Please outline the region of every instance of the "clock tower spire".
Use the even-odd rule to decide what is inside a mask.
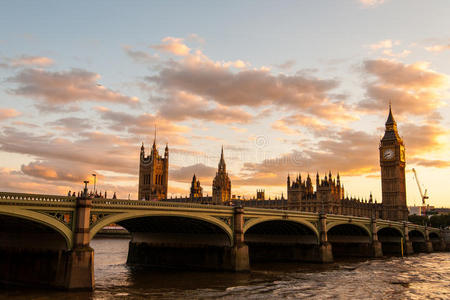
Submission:
[[[383,219],[386,219],[400,221],[407,220],[408,212],[406,202],[405,166],[405,151],[403,141],[398,134],[397,125],[392,113],[391,106],[389,104],[389,114],[385,126],[385,132],[383,137],[380,142],[380,148],[379,146],[380,156],[381,177],[382,189]]]

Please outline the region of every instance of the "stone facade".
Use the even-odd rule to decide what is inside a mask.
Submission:
[[[140,155],[139,180],[138,200],[159,200],[167,198],[168,182],[169,149],[166,143],[164,157],[160,156],[156,147],[156,136],[149,156],[145,156],[145,151],[144,144],[142,144]]]
[[[334,180],[330,171],[329,174],[320,179],[319,174],[316,174],[316,188],[315,192],[309,173],[306,180],[302,180],[301,175],[298,175],[295,180],[291,182],[290,176],[288,176],[287,183],[287,191],[288,193],[287,206],[289,210],[296,210],[310,212],[321,212],[329,214],[348,215],[368,217],[374,216],[378,217],[382,217],[382,205],[374,202],[371,194],[368,200],[362,200],[354,198],[345,197],[344,187],[341,183],[339,173]]]

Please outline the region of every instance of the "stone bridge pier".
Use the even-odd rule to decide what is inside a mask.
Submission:
[[[372,218],[371,219],[371,225],[370,223],[371,228],[371,232],[372,236],[371,245],[372,251],[371,256],[375,258],[379,258],[383,256],[382,245],[380,241],[378,239],[378,235],[377,224],[376,219]]]
[[[324,263],[328,263],[333,262],[333,257],[332,246],[330,242],[328,241],[327,230],[327,218],[326,214],[321,213],[319,216],[320,241],[319,248],[319,256],[320,262]]]
[[[60,278],[64,278],[64,287],[68,289],[86,289],[91,290],[95,287],[94,278],[94,250],[89,246],[90,236],[90,213],[92,206],[92,200],[86,197],[87,193],[87,189],[85,187],[84,196],[80,198],[77,198],[76,207],[76,215],[74,235],[74,244],[72,250],[68,251],[65,263],[65,270],[60,270],[65,274]]]

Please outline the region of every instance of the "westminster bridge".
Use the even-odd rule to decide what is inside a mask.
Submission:
[[[111,199],[0,192],[0,282],[14,284],[37,285],[71,289],[94,289],[94,250],[89,247],[90,240],[105,226],[114,223],[126,228],[131,233],[127,263],[172,268],[196,268],[238,271],[248,271],[252,262],[271,261],[305,261],[325,263],[342,256],[379,257],[386,255],[407,255],[417,252],[443,251],[447,246],[439,229],[409,223],[359,217],[294,211],[236,207],[212,205]]]

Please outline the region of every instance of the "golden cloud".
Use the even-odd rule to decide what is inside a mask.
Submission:
[[[14,109],[12,109],[0,108],[0,121],[10,118],[13,118],[19,116],[21,113],[18,111]]]
[[[189,54],[190,50],[190,48],[186,46],[183,42],[183,39],[179,38],[169,37],[167,37],[162,40],[163,44],[155,45],[151,46],[151,48],[171,53],[178,56],[185,56]]]

